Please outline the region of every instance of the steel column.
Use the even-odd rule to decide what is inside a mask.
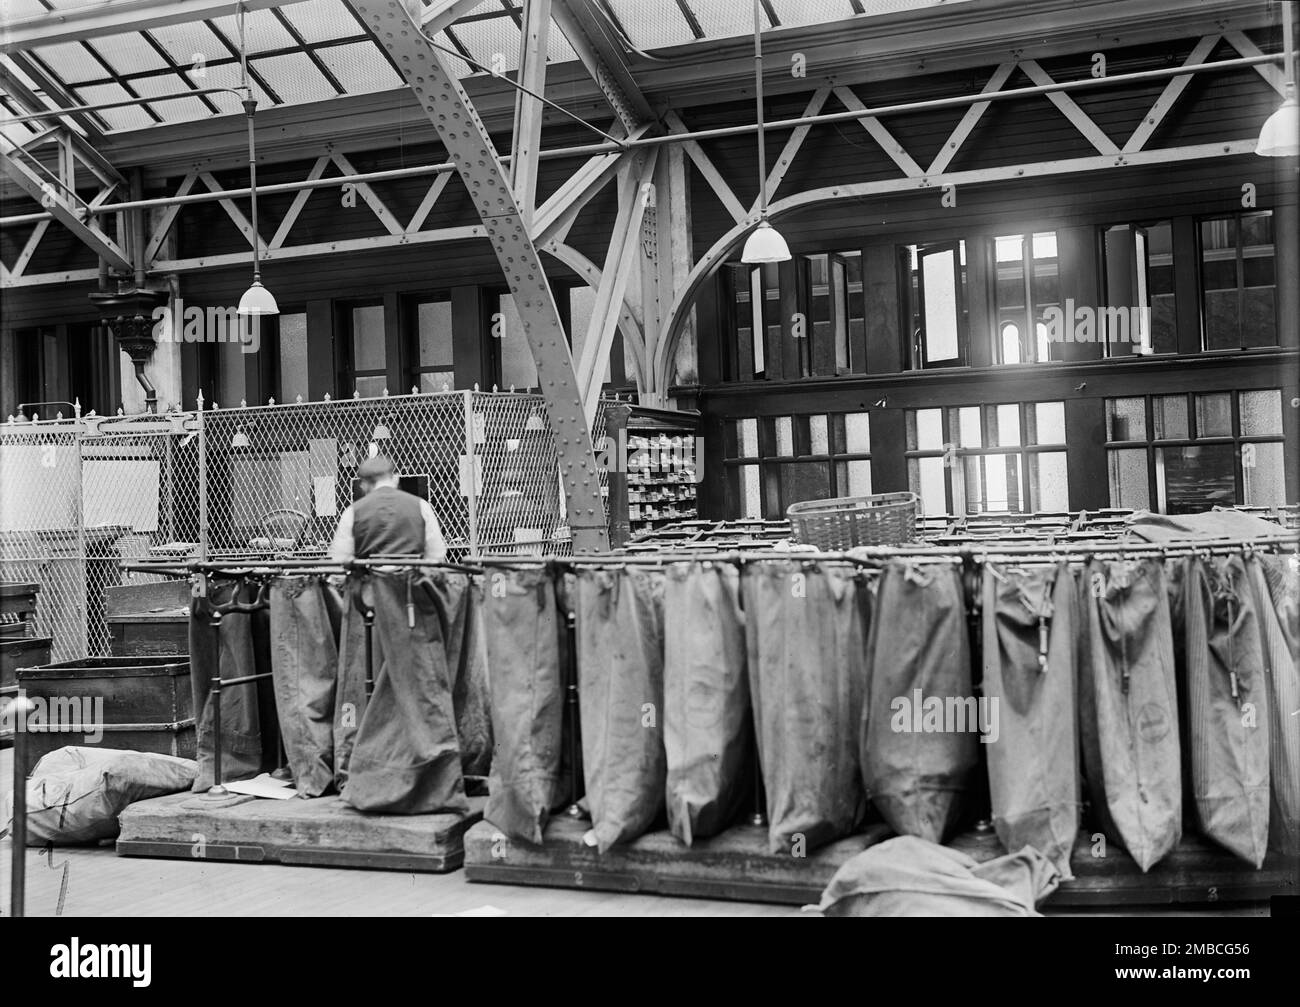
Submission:
[[[542,95],[545,87],[551,0],[525,0],[520,45],[518,83],[533,93],[517,92],[514,125],[513,157],[510,166],[515,198],[526,227],[531,229],[534,216],[543,113],[545,106],[535,95]]]
[[[539,254],[525,226],[508,179],[485,128],[459,81],[444,65],[399,0],[354,0],[353,5],[393,57],[438,133],[475,204],[519,310],[554,434],[575,552],[607,551],[608,537],[594,451],[567,339]]]

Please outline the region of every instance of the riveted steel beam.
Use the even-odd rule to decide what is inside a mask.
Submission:
[[[509,180],[484,125],[456,76],[444,65],[400,0],[352,0],[352,4],[392,56],[441,138],[474,203],[516,303],[536,366],[555,440],[575,552],[605,551],[609,542],[594,452],[568,342],[539,254],[524,223]]]
[[[655,121],[656,116],[628,66],[625,53],[613,41],[613,32],[607,15],[598,7],[585,0],[556,0],[551,13],[555,21],[625,127],[630,132],[643,123]]]

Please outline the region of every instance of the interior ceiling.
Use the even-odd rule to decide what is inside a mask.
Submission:
[[[239,35],[233,0],[229,15],[29,49],[25,57],[77,104],[96,104],[240,85]],[[245,35],[250,81],[261,108],[398,89],[405,86],[391,59],[345,0],[292,0],[271,8],[252,10],[246,15]],[[643,53],[670,46],[749,35],[752,31],[752,5],[744,0],[596,0],[620,46]],[[523,0],[485,0],[436,36],[438,43],[461,56],[443,54],[460,76],[517,70]],[[91,120],[105,133],[127,131],[240,113],[236,94],[214,92],[94,112]],[[787,28],[963,3],[968,0],[761,0],[766,28]],[[113,2],[88,4],[83,0],[5,0],[6,18],[11,21],[90,8],[111,12]],[[577,60],[577,54],[555,24],[550,32],[548,58],[554,64]],[[6,55],[4,69],[57,108],[54,98]],[[14,124],[16,141],[42,127]],[[9,113],[23,111],[0,95]],[[418,0],[427,11],[435,0]]]

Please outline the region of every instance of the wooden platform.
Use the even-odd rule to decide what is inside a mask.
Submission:
[[[822,847],[803,859],[768,853],[766,827],[738,826],[686,849],[667,830],[648,834],[630,844],[614,848],[603,856],[582,841],[590,822],[561,817],[552,819],[545,830],[543,847],[507,839],[497,828],[484,820],[471,828],[464,838],[466,875],[469,880],[501,884],[545,886],[773,902],[797,905],[817,901],[826,880],[845,862],[883,836],[881,832],[856,835]]]
[[[801,859],[768,853],[766,829],[743,825],[687,849],[666,831],[654,832],[602,856],[582,841],[590,823],[559,817],[548,824],[542,847],[510,840],[486,820],[472,827],[464,838],[466,876],[470,881],[514,885],[529,885],[692,896],[801,905],[817,903],[826,884],[843,862],[889,834],[879,828],[826,846]],[[1074,907],[1202,905],[1264,901],[1277,894],[1299,894],[1300,862],[1275,860],[1259,872],[1202,839],[1189,838],[1173,853],[1144,876],[1127,854],[1110,843],[1105,857],[1094,857],[1090,836],[1081,832],[1072,863],[1076,879],[1064,883],[1041,907],[1045,909]],[[961,836],[951,844],[981,861],[1004,853],[994,833],[971,833]]]
[[[313,799],[272,800],[245,797],[212,802],[197,794],[180,794],[135,803],[122,814],[117,853],[122,856],[197,859],[444,873],[460,868],[464,857],[463,836],[481,817],[487,799],[470,797],[470,815],[367,815],[345,806],[337,796]]]

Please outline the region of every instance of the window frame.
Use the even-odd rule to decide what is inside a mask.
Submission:
[[[1242,450],[1245,444],[1286,444],[1285,427],[1285,390],[1280,386],[1256,388],[1226,388],[1185,391],[1159,391],[1135,395],[1107,396],[1103,401],[1106,418],[1106,438],[1103,448],[1106,458],[1108,482],[1108,499],[1116,506],[1114,488],[1110,483],[1110,456],[1114,451],[1146,449],[1148,508],[1159,514],[1168,514],[1167,484],[1161,494],[1161,481],[1158,469],[1158,450],[1169,448],[1231,446],[1237,462],[1234,466],[1234,506],[1246,506]],[[1246,393],[1276,391],[1281,405],[1282,426],[1278,434],[1242,434],[1241,429],[1241,396]],[[1144,398],[1145,439],[1112,440],[1109,420],[1111,401]],[[1200,436],[1197,426],[1196,396],[1229,395],[1231,423],[1231,434]],[[1185,398],[1188,436],[1156,438],[1154,419],[1156,398]],[[1282,478],[1285,486],[1285,454],[1284,450]]]
[[[387,311],[384,297],[372,297],[338,300],[334,304],[338,351],[336,373],[337,393],[339,398],[354,398],[357,391],[357,378],[383,377],[387,383],[388,367],[388,350],[386,337]],[[368,307],[379,307],[384,314],[385,337],[384,348],[385,367],[379,369],[369,368],[360,371],[355,367],[356,349],[353,315],[354,310]]]
[[[1033,483],[1030,477],[1029,456],[1037,454],[1061,454],[1069,452],[1064,436],[1060,442],[989,446],[991,423],[996,425],[997,409],[1014,404],[1018,411],[1018,422],[1022,441],[1027,440],[1025,432],[1032,427],[1037,438],[1037,415],[1033,412],[1039,404],[1060,404],[1064,410],[1064,400],[1045,399],[1013,402],[978,402],[961,405],[947,405],[923,407],[940,411],[942,445],[938,448],[910,448],[905,445],[903,454],[911,488],[911,461],[929,458],[962,459],[974,457],[1015,455],[1018,480],[1025,506],[1019,511],[968,511],[965,507],[964,476],[963,483],[962,514],[955,513],[957,481],[954,477],[955,464],[944,464],[944,490],[948,511],[944,516],[955,518],[977,514],[1022,514],[1049,513],[1040,510],[1039,502],[1031,499]],[[954,417],[963,409],[979,409],[981,447],[961,447],[955,437]],[[904,423],[914,423],[920,408],[908,408]],[[1067,500],[1069,488],[1067,468]]]
[[[1278,311],[1277,246],[1277,218],[1272,207],[1255,207],[1226,213],[1207,214],[1194,217],[1196,232],[1196,254],[1198,305],[1201,323],[1200,353],[1237,353],[1281,348],[1281,322]],[[1234,262],[1236,285],[1236,346],[1210,347],[1209,316],[1207,302],[1208,290],[1205,283],[1205,253],[1204,226],[1207,222],[1233,220],[1236,234]],[[1242,220],[1251,216],[1265,216],[1269,218],[1274,280],[1271,288],[1274,292],[1272,342],[1255,346],[1248,345],[1244,336],[1246,290],[1265,288],[1245,286],[1245,261]]]
[[[408,387],[419,389],[421,385],[421,375],[428,373],[452,373],[453,380],[448,390],[455,390],[456,362],[453,301],[450,289],[438,289],[403,293],[399,300],[400,328],[405,360],[403,371],[404,381]],[[426,365],[421,362],[420,347],[419,310],[421,306],[432,303],[447,303],[453,327],[450,342],[450,359],[443,364]]]
[[[744,516],[743,471],[751,467],[759,471],[760,520],[783,519],[790,502],[786,502],[781,472],[783,466],[793,464],[821,464],[827,467],[828,499],[850,495],[850,486],[840,486],[839,464],[857,461],[871,462],[870,432],[871,422],[870,410],[860,410],[817,413],[788,413],[747,417],[728,417],[723,424],[723,457],[725,494],[729,511],[735,511],[741,520],[750,519]],[[868,441],[866,450],[848,450],[847,418],[851,415],[867,416]],[[751,420],[756,423],[756,455],[739,456],[741,440],[740,424]],[[812,449],[812,419],[823,416],[826,422],[827,451],[814,453]],[[778,420],[790,419],[792,454],[778,454]],[[845,425],[845,451],[836,451],[836,422],[843,419]],[[869,469],[869,477],[874,484],[874,472]]]

